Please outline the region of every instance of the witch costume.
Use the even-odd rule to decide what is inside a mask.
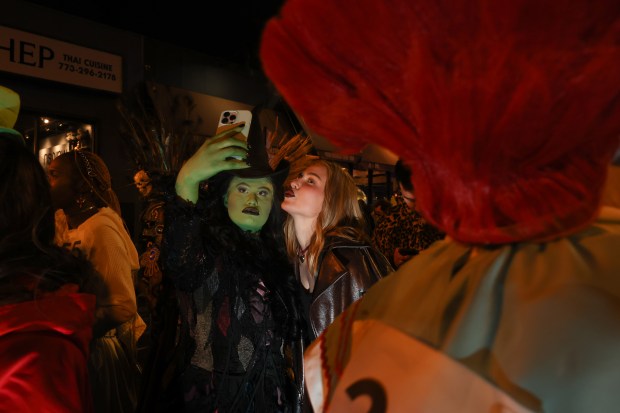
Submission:
[[[210,179],[201,187],[198,200],[195,205],[177,196],[169,197],[166,208],[167,220],[162,251],[166,273],[175,281],[181,314],[179,342],[184,354],[184,361],[181,376],[186,412],[289,412],[292,397],[287,394],[291,389],[284,356],[284,342],[290,335],[289,327],[294,320],[288,315],[291,296],[287,282],[293,271],[286,257],[281,233],[273,223],[280,223],[281,185],[288,169],[285,161],[275,171],[259,167],[264,161],[251,161],[251,168],[233,172],[237,176],[257,178],[271,177],[275,195],[268,222],[258,232],[252,233],[243,230],[232,222],[222,201],[233,175],[232,171],[224,171]]]

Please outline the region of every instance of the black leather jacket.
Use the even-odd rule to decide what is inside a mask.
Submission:
[[[319,271],[309,308],[308,321],[309,335],[312,340],[322,333],[344,309],[360,298],[373,284],[383,277],[394,271],[386,257],[373,247],[366,243],[356,242],[341,238],[332,237],[328,239],[319,260]]]
[[[327,328],[341,312],[358,299],[376,282],[383,277],[394,271],[388,260],[378,250],[366,243],[352,241],[337,237],[329,237],[319,259],[319,273],[310,301],[306,318],[307,337],[311,342]],[[300,403],[305,397],[303,363],[303,355],[299,350],[296,354],[300,356],[295,363],[296,386],[298,387]],[[309,401],[305,400],[298,411],[311,412]],[[300,270],[296,269],[297,275]]]

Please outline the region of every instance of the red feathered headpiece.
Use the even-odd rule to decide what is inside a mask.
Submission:
[[[267,23],[260,51],[265,71],[287,101],[314,131],[355,153],[368,142],[378,143],[403,157],[410,164],[419,206],[425,216],[455,239],[475,244],[492,244],[545,239],[568,233],[591,222],[596,213],[607,166],[620,135],[620,4],[619,0],[575,1],[540,0],[394,0],[387,2],[372,0],[288,0],[279,17]]]

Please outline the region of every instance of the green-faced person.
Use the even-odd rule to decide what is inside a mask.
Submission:
[[[255,142],[253,150],[249,150],[245,137],[241,133],[244,124],[240,124],[206,140],[182,167],[177,177],[175,186],[176,192],[181,198],[194,203],[198,202],[200,182],[206,182],[210,185],[228,178],[230,182],[222,195],[223,205],[227,209],[230,220],[243,231],[254,233],[260,232],[269,219],[277,192],[282,192],[282,182],[286,174],[287,168],[283,168],[284,161],[277,172],[270,167],[263,137],[259,129],[251,129],[248,141]],[[273,181],[276,176],[280,186],[276,192]]]
[[[179,376],[184,392],[185,411],[258,412],[288,412],[300,405],[301,391],[291,392],[301,367],[297,368],[294,377],[286,374],[300,364],[303,350],[296,309],[301,307],[289,280],[294,276],[294,270],[286,254],[283,233],[283,212],[280,206],[284,196],[283,184],[291,167],[285,153],[276,153],[272,159],[281,159],[273,168],[270,164],[266,143],[266,125],[261,125],[259,113],[254,111],[247,144],[240,135],[241,126],[208,139],[185,163],[177,176],[175,188],[178,196],[171,199],[166,205],[162,252],[165,275],[174,283],[179,309],[181,343],[187,343],[187,354]],[[284,358],[284,349],[290,349],[291,358]],[[299,360],[296,365],[289,360]]]
[[[274,190],[272,182],[270,178],[250,178],[234,177],[230,183],[226,194],[224,198],[224,203],[228,210],[228,214],[231,220],[239,227],[243,230],[254,233],[259,232],[267,221],[272,208],[274,195]]]

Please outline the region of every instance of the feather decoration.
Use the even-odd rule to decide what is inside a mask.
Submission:
[[[398,154],[410,164],[419,207],[427,219],[455,239],[466,243],[487,244],[549,239],[571,232],[592,222],[598,208],[606,170],[620,134],[620,2],[613,0],[562,2],[554,0],[395,0],[387,3],[370,0],[289,0],[264,30],[260,52],[265,72],[294,111],[302,116],[311,129],[354,154],[368,142],[377,143]]]
[[[145,170],[148,174],[174,175],[181,167],[184,161],[192,155],[199,145],[203,138],[194,133],[197,127],[202,121],[200,117],[192,116],[195,105],[192,99],[188,96],[171,96],[171,93],[148,82],[144,82],[136,87],[131,93],[122,97],[117,106],[123,120],[120,132],[130,151],[137,170]]]
[[[310,137],[300,134],[298,134],[290,138],[286,137],[282,138],[285,142],[283,145],[276,149],[274,154],[269,158],[269,163],[273,170],[282,160],[286,160],[290,165],[287,179],[285,181],[286,184],[292,179],[296,178],[304,168],[304,164],[303,162],[308,154],[312,151],[313,147]]]
[[[290,121],[279,121],[283,116],[287,115],[287,108],[284,106],[278,110],[261,107],[258,111],[257,119],[252,121],[260,123],[265,139],[265,149],[267,154],[269,166],[272,170],[276,170],[282,161],[287,161],[289,168],[288,176],[284,182],[288,182],[291,177],[296,177],[303,168],[303,164],[306,156],[314,150],[311,138],[303,133],[298,133],[297,130]]]

